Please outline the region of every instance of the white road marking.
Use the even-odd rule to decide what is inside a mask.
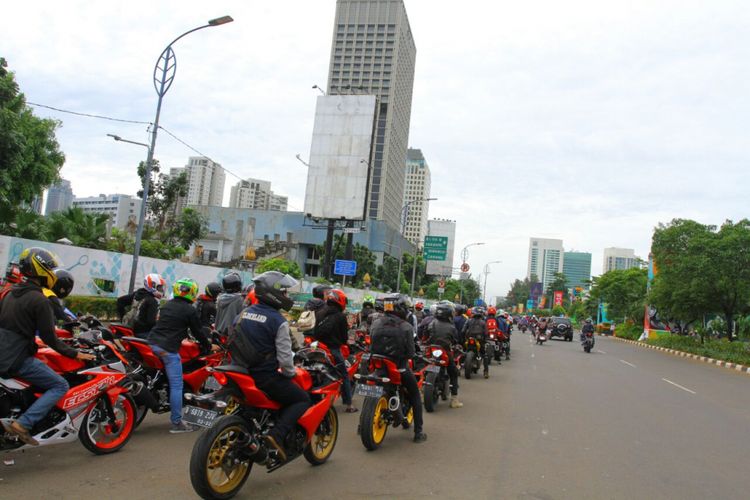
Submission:
[[[620,359],[619,361],[634,368],[636,368],[636,365],[633,364],[624,360]]]
[[[692,394],[696,394],[696,392],[689,389],[683,386],[669,380],[665,378],[662,378],[662,380],[672,385]]]
[[[597,352],[603,354],[607,354],[607,353],[601,350],[597,350]]]
[[[531,356],[531,358],[534,358],[535,357],[535,353],[532,353]]]

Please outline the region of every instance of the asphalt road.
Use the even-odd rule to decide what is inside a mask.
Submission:
[[[592,354],[585,354],[577,342],[552,341],[542,346],[531,345],[529,337],[516,333],[512,343],[513,360],[492,367],[490,379],[461,380],[460,396],[466,407],[452,410],[442,401],[435,413],[426,415],[427,443],[413,445],[410,432],[391,428],[381,449],[367,453],[355,432],[359,415],[340,412],[340,433],[336,449],[328,463],[315,469],[301,459],[269,475],[257,467],[237,498],[427,498],[610,499],[628,498],[661,499],[747,498],[750,485],[747,462],[750,445],[750,376],[600,337]],[[0,466],[0,498],[118,498],[141,499],[194,498],[188,475],[188,460],[196,434],[168,435],[168,418],[150,415],[122,452],[97,458],[76,443],[13,455],[15,466]]]

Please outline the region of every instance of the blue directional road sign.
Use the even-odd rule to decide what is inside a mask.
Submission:
[[[344,276],[355,276],[357,268],[357,261],[341,260],[336,259],[334,267],[334,274]]]

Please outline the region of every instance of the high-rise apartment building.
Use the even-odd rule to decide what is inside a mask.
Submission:
[[[602,274],[614,270],[624,270],[640,266],[641,261],[642,260],[635,256],[634,249],[630,249],[612,247],[604,249],[603,267]]]
[[[262,180],[249,178],[248,179],[239,181],[236,185],[232,186],[230,193],[230,200],[229,204],[230,208],[247,208],[263,210],[287,211],[288,198],[283,196],[277,195],[271,190],[271,182]]]
[[[74,196],[70,182],[62,178],[59,182],[49,187],[47,197],[47,201],[45,211],[45,215],[49,215],[52,213],[65,210],[71,206],[73,201]]]
[[[558,239],[530,238],[527,278],[535,275],[543,285],[545,293],[550,283],[554,280],[554,274],[563,272],[563,241]]]
[[[423,244],[424,237],[427,233],[428,221],[428,212],[429,202],[424,200],[430,197],[431,179],[429,167],[420,149],[408,149],[407,154],[406,175],[404,187],[404,205],[409,205],[406,214],[406,220],[402,232],[405,238],[418,246]]]
[[[142,200],[133,196],[122,194],[114,194],[110,195],[100,194],[100,196],[75,198],[72,205],[82,209],[85,213],[98,214],[109,214],[113,227],[117,227],[123,229],[127,227],[128,223],[137,224]]]
[[[570,251],[572,252],[564,252],[563,263],[563,272],[567,279],[566,285],[570,288],[582,287],[587,289],[590,285],[591,275],[591,261],[592,257],[591,253]]]
[[[205,157],[189,157],[187,166],[180,168],[170,168],[170,176],[178,175],[184,171],[187,172],[188,186],[188,192],[186,197],[182,198],[178,201],[178,211],[188,205],[222,206],[223,201],[225,178],[225,172],[221,165]]]
[[[371,94],[377,97],[377,117],[369,199],[368,217],[384,221],[392,227],[399,228],[404,194],[405,166],[408,141],[416,54],[416,49],[403,0],[337,0],[328,81],[328,94],[341,94],[360,93]]]

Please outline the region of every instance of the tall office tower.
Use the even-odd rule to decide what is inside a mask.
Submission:
[[[604,249],[604,256],[602,274],[614,270],[624,270],[639,266],[641,261],[634,253],[634,249],[630,249],[610,247]]]
[[[45,209],[45,215],[49,215],[54,212],[63,211],[72,206],[74,196],[72,190],[70,181],[61,178],[60,182],[49,187],[48,191],[46,208]]]
[[[415,46],[403,0],[337,0],[328,82],[327,86],[330,94],[342,94],[361,93],[375,95],[378,100],[377,117],[368,213],[369,218],[383,220],[392,227],[399,228],[404,193],[405,165],[408,141],[416,52]]]
[[[422,244],[427,233],[428,207],[429,202],[424,201],[430,197],[431,183],[430,170],[420,149],[407,149],[406,178],[404,188],[404,204],[409,206],[403,232],[405,238],[418,246]]]
[[[554,274],[563,272],[563,241],[556,239],[530,238],[527,278],[535,275],[543,285],[545,293],[550,283],[554,280]]]
[[[574,252],[564,252],[563,272],[567,279],[567,287],[572,288],[580,287],[587,288],[590,286],[588,282],[591,280],[591,253],[581,252]]]
[[[184,201],[184,205],[193,205],[222,206],[225,180],[225,173],[221,165],[205,157],[189,157],[188,163],[185,167],[188,174],[188,193]],[[170,170],[170,176],[174,173],[180,173],[180,169],[174,168]]]

